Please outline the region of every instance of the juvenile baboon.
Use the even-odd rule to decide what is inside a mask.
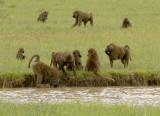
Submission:
[[[61,51],[63,52],[58,52],[54,53],[54,51],[52,54],[50,66],[53,64],[54,67],[60,69],[58,70],[62,70],[66,75],[66,72],[64,68],[64,66],[68,66],[71,67],[72,71],[73,71],[73,75],[76,76],[75,66],[75,62],[73,53],[68,51]],[[58,64],[59,67],[57,67]]]
[[[111,69],[113,66],[113,60],[118,60],[119,58],[124,65],[124,67],[128,67],[129,61],[130,59],[131,61],[130,49],[128,45],[126,45],[123,47],[118,46],[114,44],[111,44],[107,46],[105,52],[109,57],[110,61]]]
[[[92,13],[88,13],[81,11],[77,10],[73,12],[73,18],[75,18],[75,22],[72,27],[74,27],[78,25],[79,26],[81,26],[81,24],[83,21],[85,28],[87,23],[89,20],[92,27],[93,25],[93,18]]]
[[[74,50],[73,53],[75,61],[75,64],[76,70],[83,70],[83,67],[81,58],[82,56],[79,50]],[[72,66],[67,66],[67,70],[72,70],[71,67]]]
[[[88,51],[88,56],[87,54],[88,57],[85,68],[86,71],[90,71],[96,73],[100,70],[100,66],[99,57],[97,52],[94,48],[90,48]]]
[[[48,18],[48,13],[49,12],[45,11],[41,13],[38,18],[37,21],[41,21],[41,22],[45,23],[47,18]]]
[[[25,59],[25,56],[23,54],[24,52],[24,48],[19,48],[17,53],[16,58],[21,60]]]
[[[126,28],[132,26],[132,25],[128,19],[129,18],[124,18],[122,25],[123,28]]]
[[[99,57],[97,52],[94,48],[90,48],[88,51],[88,56],[87,54],[88,58],[86,63],[85,70],[88,71],[93,72],[96,76],[104,78],[99,74],[98,73],[99,69],[100,71],[100,66]],[[105,77],[106,78],[109,80],[114,81],[116,81],[114,79]]]
[[[36,83],[37,88],[39,84],[50,84],[54,86],[58,86],[56,85],[59,84],[60,79],[60,75],[59,71],[55,68],[54,67],[52,68],[42,62],[40,62],[40,56],[36,54],[37,55],[33,55],[30,60],[28,66],[29,69],[30,67],[31,62],[35,56],[36,58],[36,59],[32,65],[32,69],[33,71],[37,76]]]

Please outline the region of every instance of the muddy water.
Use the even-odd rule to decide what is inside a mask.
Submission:
[[[95,101],[101,102],[107,104],[125,104],[146,105],[144,104],[151,105],[155,105],[160,104],[160,87],[105,87],[107,88],[101,87],[97,88],[91,87],[93,88],[84,87],[86,88],[82,88],[76,87],[78,88],[62,88],[42,89],[35,89],[31,88],[19,89],[0,89],[0,101],[6,101],[18,103],[55,103],[70,102],[79,101],[83,103],[90,102],[97,102]]]

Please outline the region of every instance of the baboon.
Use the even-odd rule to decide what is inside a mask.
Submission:
[[[75,18],[75,22],[72,27],[74,27],[78,25],[79,26],[81,26],[81,24],[83,21],[85,28],[87,23],[89,20],[92,27],[93,25],[93,18],[92,13],[88,13],[81,11],[77,10],[73,12],[73,18]]]
[[[50,66],[53,64],[54,67],[60,69],[58,70],[62,70],[66,75],[66,72],[64,68],[64,66],[67,66],[71,67],[72,71],[73,71],[73,75],[76,76],[75,66],[75,62],[73,53],[68,51],[63,51],[61,52],[55,52],[57,53],[53,52],[52,54]],[[59,67],[57,67],[58,64]]]
[[[40,62],[40,56],[36,54],[37,55],[33,55],[30,60],[28,66],[29,69],[30,67],[31,62],[35,56],[36,58],[36,59],[32,65],[32,68],[33,72],[37,75],[36,84],[37,88],[39,85],[40,84],[49,84],[55,86],[57,86],[59,83],[60,79],[60,75],[59,71],[55,68],[52,68],[42,62]]]
[[[90,48],[88,51],[88,56],[87,54],[88,57],[87,62],[85,68],[86,71],[90,71],[96,73],[100,70],[100,66],[99,57],[97,52],[94,48]]]
[[[113,67],[113,60],[118,60],[119,58],[124,65],[124,67],[128,67],[129,61],[130,59],[131,61],[130,49],[128,45],[126,45],[123,47],[118,46],[112,43],[113,44],[108,45],[106,48],[105,53],[109,56],[111,68]]]
[[[124,18],[122,25],[123,28],[126,28],[132,26],[132,25],[128,19],[129,18]]]
[[[41,22],[45,23],[47,18],[48,18],[48,13],[49,12],[45,11],[41,13],[38,18],[37,21],[41,21]]]
[[[74,50],[73,53],[75,61],[75,64],[76,70],[83,70],[83,67],[81,58],[82,56],[79,50]],[[71,70],[72,72],[72,70],[71,66],[67,66],[67,70]]]
[[[19,48],[17,53],[16,58],[21,60],[25,59],[25,56],[23,54],[24,52],[24,48]]]
[[[93,72],[96,76],[104,78],[99,74],[98,73],[99,69],[100,71],[100,66],[99,57],[97,52],[94,48],[90,48],[88,51],[88,56],[87,54],[88,58],[86,63],[85,70],[88,71]],[[111,78],[105,77],[106,78],[109,80],[114,81],[115,81],[115,80]]]

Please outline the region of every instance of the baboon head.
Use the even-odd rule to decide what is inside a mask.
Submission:
[[[91,57],[97,56],[97,53],[95,49],[94,48],[90,48],[88,51],[88,55],[86,56]]]
[[[77,10],[73,12],[73,18],[77,18],[79,14],[79,11]]]
[[[128,18],[124,18],[124,21],[127,22],[129,21]]]
[[[105,52],[108,56],[112,51],[113,49],[113,45],[111,44],[107,46]]]
[[[24,53],[24,48],[19,48],[18,52],[23,53]]]
[[[80,57],[81,58],[82,57],[80,53],[80,51],[76,50],[74,50],[73,53],[75,57]]]

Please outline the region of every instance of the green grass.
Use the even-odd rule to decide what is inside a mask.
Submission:
[[[136,106],[118,105],[104,105],[97,103],[89,103],[84,105],[79,103],[71,103],[53,104],[23,104],[5,103],[0,103],[0,115],[3,116],[159,116],[160,112],[160,107],[158,106]]]
[[[101,67],[101,72],[110,72],[114,71],[121,72],[143,72],[154,71],[159,72],[160,67],[159,63],[160,53],[160,32],[159,34],[160,26],[160,1],[158,0],[150,1],[152,0],[136,0],[132,1],[124,0],[119,1],[119,0],[70,0],[71,1],[63,0],[18,0],[0,0],[0,72],[22,73],[29,72],[32,70],[27,68],[28,61],[33,54],[38,54],[41,56],[41,60],[47,64],[51,63],[50,62],[51,52],[56,52],[58,51],[80,49],[82,56],[84,66],[87,58],[87,52],[89,48],[94,47],[98,52],[100,57]],[[104,52],[105,47],[110,43],[114,43],[121,46],[128,44],[131,49],[132,60],[129,65],[128,69],[124,69],[120,61],[116,61],[114,64],[114,69],[110,69],[110,66],[108,57]],[[92,12],[94,16],[94,27],[91,27],[88,23],[87,28],[82,27],[78,28],[69,28],[74,24],[74,20],[72,17],[72,12],[77,9],[84,11]],[[37,18],[39,13],[44,10],[50,11],[49,12],[47,23],[43,24],[37,22]],[[19,47],[24,47],[25,50],[26,60],[22,61],[16,60],[15,56]],[[124,17],[128,17],[132,23],[133,27],[127,29],[123,29],[120,27]]]

